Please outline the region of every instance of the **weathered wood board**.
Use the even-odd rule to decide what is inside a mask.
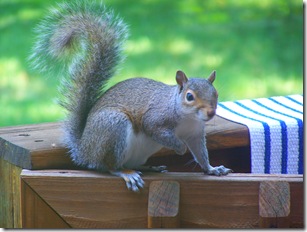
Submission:
[[[46,213],[43,207],[33,207],[33,192],[49,206],[47,216],[52,218],[57,216],[58,227],[87,228],[144,228],[165,225],[172,227],[179,224],[182,228],[257,228],[261,226],[269,227],[283,225],[283,223],[276,224],[268,222],[263,224],[265,214],[260,215],[265,209],[260,209],[260,184],[265,183],[276,183],[281,182],[289,184],[289,195],[284,196],[291,202],[288,214],[281,218],[277,217],[281,222],[285,220],[288,227],[304,227],[304,188],[302,175],[264,175],[242,174],[231,174],[223,177],[209,176],[199,173],[168,173],[158,174],[152,173],[144,175],[145,187],[139,194],[127,190],[123,180],[114,176],[87,171],[52,170],[38,171],[24,170],[21,175],[23,188],[27,190],[22,192],[22,211],[24,228],[35,228],[39,216],[39,227],[45,227],[42,216]],[[167,191],[162,193],[162,199],[167,199],[165,205],[170,204],[172,208],[169,212],[165,209],[157,213],[148,208],[157,207],[148,200],[154,193],[149,193],[153,190],[158,191],[156,186],[151,186],[158,181],[168,183],[164,190],[170,186],[171,190],[169,192],[175,196],[180,192],[179,204],[169,196]],[[166,213],[173,217],[169,224],[165,218],[163,224],[156,220],[158,216],[162,217]],[[56,216],[49,216],[52,210]],[[45,219],[47,228],[49,219]],[[32,194],[26,189],[32,189]],[[179,188],[173,183],[178,183]],[[154,196],[159,198],[159,194]],[[163,203],[158,207],[163,207]]]
[[[20,190],[20,174],[22,170],[21,168],[14,165],[0,158],[0,228],[21,228],[21,223]]]
[[[208,228],[247,228],[270,227],[304,227],[304,198],[303,175],[271,175],[231,174],[227,176],[219,177],[205,175],[196,168],[189,173],[184,171],[192,167],[186,168],[185,164],[193,157],[188,153],[184,156],[175,156],[174,152],[163,148],[150,159],[152,165],[161,165],[168,160],[171,165],[170,171],[181,171],[160,174],[152,173],[145,173],[144,178],[146,186],[140,193],[136,194],[127,190],[123,180],[113,176],[90,171],[78,170],[72,163],[62,142],[61,123],[44,123],[44,124],[4,128],[0,129],[0,188],[5,190],[0,192],[0,226],[7,228],[153,228],[159,227]],[[250,160],[249,153],[249,133],[247,127],[216,116],[207,123],[207,145],[209,150],[214,152],[214,156],[210,158],[212,166],[222,164],[231,168],[242,166],[246,166],[243,170],[248,173]],[[271,200],[272,194],[279,195],[276,201]],[[224,158],[227,156],[237,157],[231,161]],[[184,166],[176,166],[181,162]]]
[[[21,227],[20,197],[20,173],[23,168],[35,170],[40,169],[78,169],[78,167],[74,166],[62,142],[62,138],[61,123],[42,123],[44,124],[31,125],[8,127],[0,129],[0,187],[4,191],[0,191],[0,226],[6,228],[17,228]],[[248,132],[246,127],[239,124],[228,121],[219,117],[216,117],[207,124],[207,134],[208,146],[212,149],[219,149],[231,147],[240,147],[242,144],[249,145]],[[174,152],[166,149],[162,149],[152,157],[151,162],[155,163],[168,165],[170,171],[175,170],[186,171],[195,171],[195,166],[193,163],[192,168],[184,164],[192,159],[189,153],[184,156],[175,156]],[[34,204],[40,207],[46,208],[38,196],[32,199],[36,199]],[[236,158],[241,160],[242,155]],[[244,157],[247,155],[241,152]],[[182,162],[182,166],[177,164]],[[165,163],[166,159],[169,163]],[[244,170],[249,170],[248,167]]]
[[[45,123],[41,124],[15,127],[9,127],[0,129],[0,158],[4,159],[17,166],[28,169],[70,168],[74,167],[62,142],[62,138],[61,123]],[[220,149],[234,147],[249,146],[249,135],[248,128],[240,124],[229,121],[218,116],[216,116],[207,123],[206,132],[207,130],[207,143],[208,149]],[[174,152],[166,149],[162,149],[154,156],[163,156],[175,154]]]

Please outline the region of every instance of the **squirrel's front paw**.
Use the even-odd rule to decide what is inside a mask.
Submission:
[[[221,166],[215,167],[210,166],[207,172],[207,174],[212,175],[220,176],[222,175],[226,175],[234,171],[230,169],[225,167],[222,164]]]
[[[110,171],[111,174],[121,177],[125,180],[127,188],[130,190],[132,190],[134,192],[139,192],[140,189],[144,187],[144,183],[145,184],[140,175],[142,175],[142,173],[138,171],[130,170],[122,170],[120,171]]]

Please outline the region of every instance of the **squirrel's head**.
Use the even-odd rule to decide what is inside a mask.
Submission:
[[[215,79],[216,73],[214,70],[207,79],[197,78],[187,78],[184,72],[180,71],[177,71],[176,76],[176,81],[178,85],[178,89],[183,113],[186,117],[192,118],[203,121],[207,121],[211,119],[215,114],[217,105],[218,95],[217,91],[212,84]]]

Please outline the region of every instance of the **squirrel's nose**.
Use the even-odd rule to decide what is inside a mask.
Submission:
[[[211,109],[207,111],[207,116],[211,118],[215,115],[215,109]]]

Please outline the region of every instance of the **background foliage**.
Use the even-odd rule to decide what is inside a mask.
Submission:
[[[219,101],[249,98],[264,97],[299,93],[303,93],[303,5],[301,0],[189,0],[182,1],[172,0],[135,0],[131,1],[117,0],[104,0],[107,6],[114,9],[130,26],[130,36],[127,42],[125,51],[127,58],[120,70],[112,80],[111,85],[126,78],[144,76],[170,84],[175,84],[175,72],[181,68],[188,76],[207,77],[213,69],[217,71],[217,78],[215,85],[219,92]],[[0,0],[0,126],[45,122],[63,119],[65,113],[54,101],[57,95],[58,78],[44,77],[31,70],[27,61],[33,41],[33,28],[46,13],[49,6],[55,4],[55,0]]]

